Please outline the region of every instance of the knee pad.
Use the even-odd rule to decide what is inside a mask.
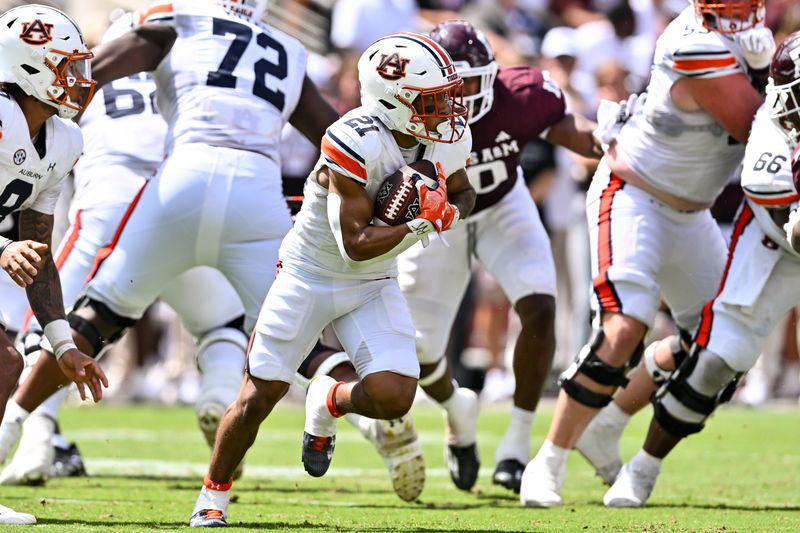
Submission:
[[[588,344],[583,347],[574,361],[560,376],[558,384],[572,399],[588,407],[595,408],[603,408],[611,401],[612,395],[592,391],[574,379],[577,374],[581,373],[599,384],[608,386],[623,387],[628,384],[627,372],[638,364],[643,352],[643,343],[640,342],[625,365],[616,367],[610,365],[598,357],[596,352],[605,337],[602,329],[595,331],[594,335]]]
[[[713,413],[720,401],[721,396],[733,378],[737,377],[737,372],[728,366],[726,362],[714,353],[697,348],[673,374],[667,382],[653,397],[654,417],[667,432],[679,437],[684,437],[701,431],[707,418]]]
[[[135,324],[137,320],[119,315],[102,303],[91,299],[87,296],[82,296],[76,303],[67,318],[71,328],[81,334],[92,345],[94,352],[94,358],[98,357],[105,347],[115,342],[124,335],[128,328]],[[106,339],[94,324],[77,313],[82,307],[89,307],[108,324],[118,329],[115,333]],[[44,344],[47,339],[42,339]]]
[[[643,358],[646,370],[656,385],[660,386],[667,382],[675,370],[665,370],[658,365],[655,359],[655,348],[659,342],[654,342],[644,351]],[[673,337],[670,343],[670,349],[672,358],[676,369],[680,367],[689,355],[688,351],[683,348],[683,343],[686,342],[686,337],[681,329],[681,334]],[[692,342],[689,337],[689,344]]]

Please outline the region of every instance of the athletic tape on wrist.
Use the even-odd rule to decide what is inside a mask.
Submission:
[[[44,328],[44,333],[51,346],[57,360],[68,350],[77,348],[73,341],[69,324],[65,319],[59,319],[49,322]]]

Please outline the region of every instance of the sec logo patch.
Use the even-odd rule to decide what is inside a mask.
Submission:
[[[26,153],[24,149],[20,149],[15,152],[13,156],[13,160],[16,165],[20,165],[25,162],[26,158]]]

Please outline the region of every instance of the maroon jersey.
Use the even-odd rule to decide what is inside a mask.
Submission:
[[[494,84],[494,100],[490,111],[476,123],[470,124],[473,140],[472,151],[467,171],[471,183],[478,194],[473,214],[497,203],[513,188],[517,178],[517,167],[522,150],[526,143],[536,138],[546,129],[563,118],[565,114],[565,104],[561,90],[542,69],[525,66],[500,68]]]

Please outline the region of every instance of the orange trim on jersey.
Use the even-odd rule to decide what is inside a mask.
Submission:
[[[695,339],[695,343],[702,348],[706,348],[709,342],[713,321],[713,306],[716,300],[724,289],[734,253],[740,237],[753,218],[753,213],[751,208],[746,202],[735,224],[732,236],[727,260],[720,283],[718,290],[714,298],[705,304],[702,311],[700,324]]]
[[[146,19],[153,15],[166,13],[170,13],[174,12],[173,4],[169,3],[170,4],[160,4],[152,6],[145,12],[141,15],[139,23],[142,24],[146,21]]]
[[[78,209],[72,229],[54,263],[57,269],[60,270],[65,262],[70,253],[73,249],[75,244],[78,239],[81,228],[81,210]],[[32,310],[29,308],[26,313],[25,317],[23,321],[21,331],[27,331],[33,316]]]
[[[736,64],[736,59],[733,55],[728,57],[715,59],[686,59],[676,60],[672,63],[675,70],[692,71],[696,71],[727,67],[732,66]]]
[[[366,181],[367,177],[366,169],[357,161],[353,159],[341,151],[328,140],[327,137],[323,137],[321,145],[321,149],[322,153],[331,159],[337,164],[344,169],[363,180]]]
[[[593,280],[594,288],[602,311],[611,312],[621,312],[622,306],[613,284],[608,277],[608,271],[613,261],[611,234],[611,210],[614,195],[623,187],[624,181],[612,173],[609,184],[602,193],[599,207],[598,238],[598,264],[599,268],[597,276]]]
[[[127,209],[120,222],[110,243],[99,250],[96,255],[92,269],[86,279],[86,283],[92,280],[103,262],[113,251],[119,239],[122,232],[134,210],[140,199],[149,181],[148,179],[142,186]]]
[[[767,198],[759,196],[754,196],[745,192],[745,196],[750,200],[759,205],[770,206],[783,205],[787,205],[799,200],[800,200],[800,194],[796,193],[788,193],[787,195]]]

